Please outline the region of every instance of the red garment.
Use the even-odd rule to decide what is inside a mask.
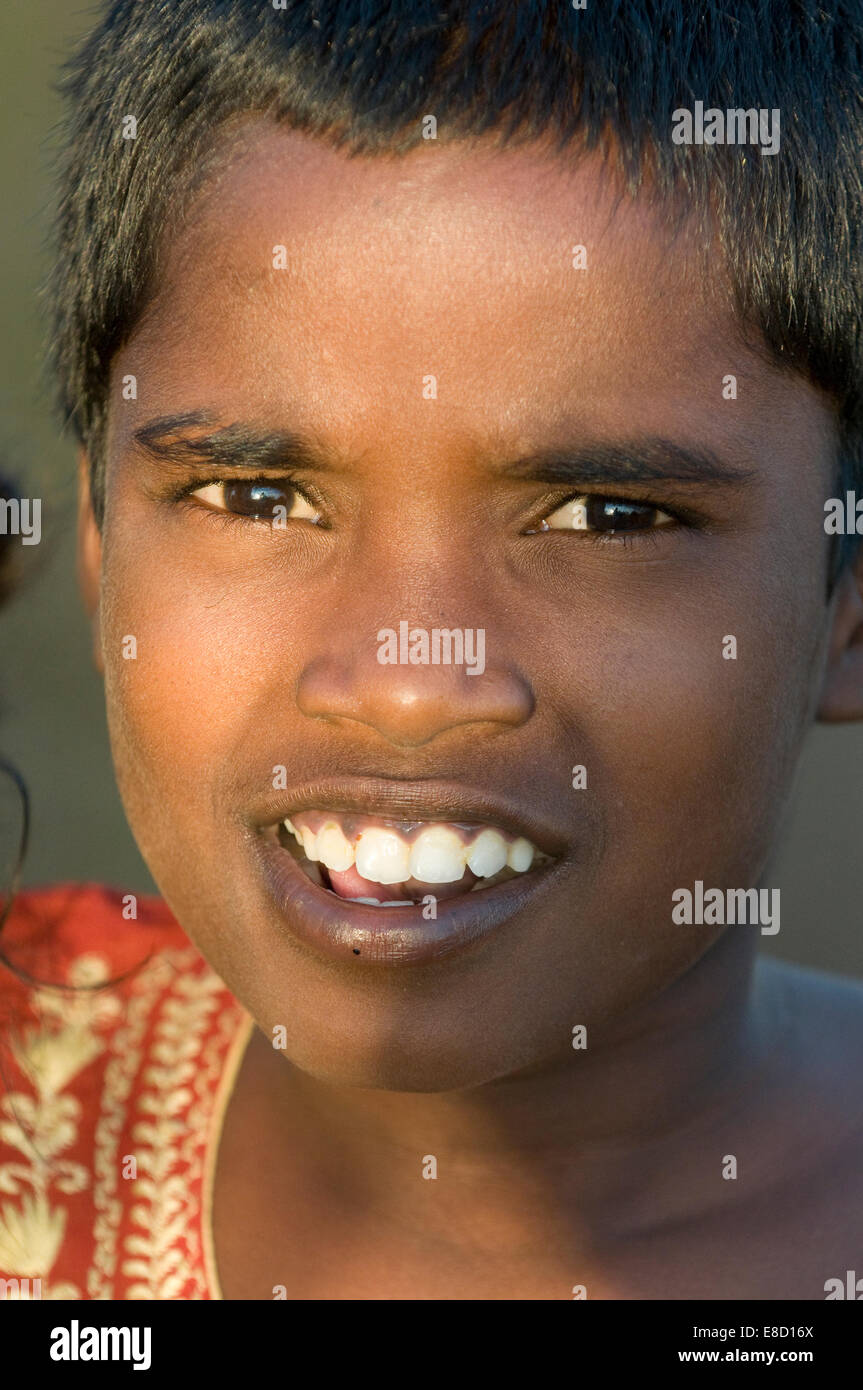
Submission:
[[[211,1210],[215,1159],[225,1108],[254,1022],[194,947],[161,901],[92,885],[65,885],[21,893],[0,936],[0,952],[16,967],[46,984],[25,984],[0,963],[0,1273],[6,1297],[123,1300],[222,1298],[213,1253]],[[132,972],[109,989],[60,991],[49,984],[93,984]]]

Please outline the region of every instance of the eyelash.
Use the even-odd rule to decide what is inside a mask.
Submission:
[[[659,533],[666,530],[697,529],[701,523],[698,518],[684,509],[661,505],[648,498],[636,499],[598,492],[587,493],[581,490],[545,506],[542,519],[577,499],[586,498],[605,502],[630,503],[664,512],[674,523],[632,530],[607,531],[575,529],[582,542],[589,539],[591,544],[628,547],[649,543],[655,546],[660,544]],[[319,508],[319,501],[289,473],[275,476],[237,477],[217,477],[203,475],[187,482],[170,492],[169,500],[194,511],[206,513],[209,522],[230,526],[238,522],[255,525],[268,524],[258,519],[225,510],[220,510],[192,500],[192,494],[207,486],[243,482],[249,485],[273,483],[292,489],[312,507]],[[538,526],[524,533],[547,536],[572,535],[573,531],[566,528],[549,528],[543,531]],[[323,521],[316,524],[321,529],[329,529]]]
[[[661,532],[703,529],[704,519],[686,508],[661,504],[649,498],[633,498],[598,491],[586,493],[583,489],[544,506],[543,519],[571,503],[580,500],[636,505],[648,511],[653,510],[664,513],[671,520],[659,526],[646,526],[642,529],[607,531],[562,527],[543,530],[538,525],[527,533],[546,536],[578,534],[581,542],[587,541],[595,545],[630,546],[647,542],[655,546],[659,545]]]
[[[217,484],[227,486],[234,483],[244,483],[250,487],[256,485],[276,484],[296,492],[309,506],[319,508],[319,502],[307,489],[289,474],[284,473],[274,476],[264,475],[252,476],[211,476],[202,475],[181,485],[169,492],[167,500],[172,503],[179,504],[190,510],[207,513],[208,520],[225,524],[248,523],[255,525],[267,524],[265,520],[245,516],[225,510],[221,510],[193,500],[192,494],[205,487]],[[322,521],[318,529],[328,529]]]
[[[585,531],[581,533],[583,538],[587,538],[590,543],[597,545],[611,545],[625,548],[629,546],[649,544],[655,546],[660,545],[659,532],[680,529],[676,526],[648,527],[641,530],[613,532]]]

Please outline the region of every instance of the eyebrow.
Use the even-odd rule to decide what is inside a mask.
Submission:
[[[585,441],[571,448],[547,448],[534,451],[501,464],[500,475],[514,479],[555,485],[602,484],[626,484],[661,481],[696,484],[741,486],[756,477],[754,471],[729,464],[708,448],[685,446],[657,436],[638,436],[618,442]],[[204,410],[157,417],[134,431],[132,441],[160,463],[180,468],[205,461],[219,467],[256,471],[298,468],[322,470],[332,468],[335,454],[303,432],[263,429],[241,421],[201,434],[199,429],[214,422],[214,415]],[[189,429],[197,432],[184,438]]]
[[[291,468],[323,468],[331,466],[333,455],[309,436],[297,431],[265,430],[248,423],[234,423],[203,434],[199,433],[185,437],[183,432],[211,424],[215,417],[208,411],[195,411],[155,418],[132,432],[133,442],[161,464],[180,468],[205,461],[221,467],[256,471]]]
[[[730,464],[708,448],[684,446],[657,436],[638,436],[618,442],[586,441],[574,448],[550,449],[536,451],[504,465],[502,471],[508,476],[551,484],[608,483],[624,484],[657,481],[700,484],[742,485],[757,477],[755,471]]]

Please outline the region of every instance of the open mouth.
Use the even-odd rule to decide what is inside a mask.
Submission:
[[[309,808],[294,814],[276,827],[279,843],[289,851],[311,881],[340,899],[381,908],[414,906],[430,899],[445,900],[490,889],[507,880],[524,876],[552,861],[528,839],[487,824],[469,824],[444,821],[407,821]]]
[[[283,797],[262,802],[246,820],[249,842],[279,929],[322,958],[353,968],[392,969],[436,966],[473,949],[500,930],[522,932],[554,903],[573,865],[576,847],[553,823],[502,796],[495,798],[457,782],[424,780],[396,782],[392,779],[367,778],[300,785]]]

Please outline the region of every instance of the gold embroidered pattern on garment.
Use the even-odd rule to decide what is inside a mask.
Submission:
[[[114,1023],[121,1004],[110,995],[87,992],[75,995],[37,988],[30,995],[39,1022],[9,1033],[9,1046],[19,1068],[29,1082],[34,1095],[19,1091],[4,1095],[0,1104],[0,1140],[23,1154],[25,1161],[0,1165],[0,1192],[21,1200],[0,1204],[0,1266],[15,1278],[40,1281],[39,1297],[62,1300],[82,1298],[81,1290],[69,1281],[54,1283],[50,1277],[65,1235],[68,1209],[51,1198],[52,1189],[66,1196],[85,1190],[90,1179],[86,1167],[61,1157],[77,1140],[81,1114],[80,1101],[62,1093],[76,1075],[104,1051],[105,1043],[96,1030]],[[76,986],[97,984],[108,978],[109,966],[104,957],[87,953],[71,963],[67,979]],[[30,1285],[19,1293],[19,1297],[30,1298]]]
[[[82,1192],[92,1181],[89,1169],[62,1156],[79,1139],[81,1102],[62,1092],[80,1071],[108,1050],[94,1138],[92,1194],[95,1217],[93,1259],[85,1281],[90,1299],[197,1299],[209,1296],[201,1254],[201,1207],[198,1199],[212,1125],[214,1095],[227,1050],[245,1016],[224,985],[193,949],[165,950],[138,971],[125,1005],[111,990],[76,994],[34,989],[28,998],[40,1023],[9,1032],[11,1051],[33,1094],[18,1090],[0,1099],[0,1140],[21,1153],[24,1160],[0,1164],[0,1193],[15,1200],[0,1202],[0,1268],[19,1280],[41,1280],[41,1298],[78,1299],[86,1296],[76,1284],[50,1280],[66,1233],[68,1210],[56,1197]],[[70,985],[97,984],[109,978],[109,962],[90,953],[74,959],[67,974]],[[129,1205],[118,1194],[120,1181],[130,1183],[132,1229],[121,1240],[120,1227]],[[135,1179],[122,1178],[124,1133],[138,1169]],[[132,1281],[124,1295],[117,1292],[117,1261],[123,1278]],[[28,1284],[16,1296],[31,1297]],[[217,1027],[209,1038],[215,1010]],[[143,1041],[152,1027],[150,1047]]]
[[[111,1055],[105,1070],[101,1110],[95,1127],[93,1200],[95,1213],[93,1262],[88,1274],[88,1294],[92,1300],[109,1300],[115,1298],[114,1283],[118,1254],[117,1241],[123,1206],[117,1194],[121,1157],[118,1150],[130,1094],[141,1063],[143,1038],[157,997],[170,982],[172,968],[165,956],[158,956],[141,969],[135,981],[135,990],[129,1001],[125,1017],[111,1040]]]
[[[193,1103],[196,1078],[202,1070],[202,1040],[225,987],[220,979],[207,969],[199,974],[179,973],[172,993],[166,996],[156,1027],[150,1061],[143,1071],[137,1110],[142,1117],[131,1130],[139,1173],[133,1187],[137,1201],[130,1214],[143,1233],[127,1235],[124,1247],[128,1257],[121,1264],[122,1273],[133,1279],[126,1296],[131,1299],[203,1298],[207,1293],[201,1264],[199,1227],[200,1207],[191,1190],[200,1181],[209,1126],[191,1127],[186,1113]],[[205,1078],[209,1089],[218,1073],[218,1058],[210,1063],[211,1075]],[[192,1291],[183,1293],[191,1272],[195,1271]]]

